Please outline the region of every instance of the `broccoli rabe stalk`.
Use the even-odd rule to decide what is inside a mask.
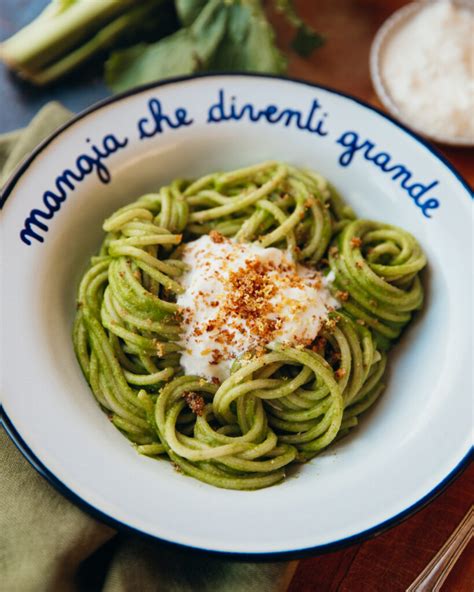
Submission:
[[[111,48],[127,33],[132,29],[140,26],[144,19],[152,13],[156,6],[156,0],[142,0],[142,4],[130,10],[103,27],[89,40],[85,42],[76,49],[67,54],[62,58],[54,62],[50,65],[37,72],[29,74],[29,80],[37,85],[45,85],[59,78],[72,71],[81,64],[93,57],[98,53]]]
[[[53,0],[36,19],[0,46],[0,56],[7,65],[21,76],[39,84],[47,83],[71,70],[100,50],[108,47],[132,24],[144,16],[151,7],[162,0],[145,0],[137,4],[136,0]]]

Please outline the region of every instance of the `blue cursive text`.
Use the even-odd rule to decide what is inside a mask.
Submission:
[[[353,131],[346,131],[335,141],[346,149],[339,156],[339,162],[341,166],[346,167],[351,164],[356,154],[360,153],[366,161],[371,162],[383,172],[390,175],[392,180],[400,182],[401,189],[402,187],[412,199],[415,204],[422,212],[425,217],[431,218],[430,212],[440,207],[440,201],[434,197],[426,197],[428,193],[439,184],[439,181],[435,180],[425,184],[414,181],[413,174],[405,165],[393,163],[392,157],[389,153],[379,150],[373,141],[360,139],[358,134]]]
[[[150,138],[159,133],[164,131],[163,127],[165,123],[170,129],[176,129],[182,126],[190,126],[194,121],[188,117],[187,109],[181,108],[177,108],[174,113],[174,117],[165,114],[162,109],[161,103],[157,98],[153,98],[148,101],[148,107],[150,112],[150,116],[141,118],[138,122],[139,138],[141,139]]]
[[[34,208],[24,222],[24,227],[19,234],[21,239],[26,245],[31,245],[31,238],[44,243],[44,239],[38,231],[48,232],[48,227],[44,220],[51,220],[66,199],[69,192],[74,191],[77,184],[90,174],[95,173],[100,181],[107,185],[111,179],[111,174],[103,161],[111,155],[124,147],[128,144],[128,139],[119,140],[115,135],[109,134],[103,137],[100,147],[91,143],[90,138],[85,139],[90,145],[91,154],[83,153],[77,157],[73,168],[66,169],[56,178],[54,190],[47,190],[42,197],[44,208]]]
[[[317,99],[313,99],[312,103],[307,113],[303,113],[299,110],[287,108],[281,108],[275,105],[268,105],[262,108],[257,107],[249,102],[238,106],[236,97],[232,96],[227,100],[224,90],[220,89],[218,101],[209,107],[207,123],[218,123],[231,120],[238,121],[245,118],[252,122],[257,122],[262,119],[271,124],[283,123],[285,127],[289,127],[291,124],[295,125],[298,129],[322,136],[328,135],[328,131],[324,129],[325,118],[328,116],[325,112],[320,115],[317,113],[322,107]]]

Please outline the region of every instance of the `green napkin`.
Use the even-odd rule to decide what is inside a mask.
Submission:
[[[14,169],[42,140],[72,117],[73,113],[66,109],[60,104],[56,102],[50,102],[42,108],[36,116],[31,122],[28,127],[23,130],[17,130],[0,136],[0,190]]]
[[[239,563],[180,549],[161,543],[154,543],[135,535],[120,533],[92,518],[60,495],[33,469],[17,450],[3,429],[0,429],[0,589],[5,592],[281,592],[288,588],[297,563]],[[73,115],[58,103],[50,103],[41,110],[26,129],[16,131],[0,136],[0,188],[18,164],[45,137]]]

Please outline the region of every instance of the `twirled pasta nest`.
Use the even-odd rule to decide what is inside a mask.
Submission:
[[[103,223],[106,236],[98,256],[93,257],[79,289],[73,344],[82,370],[96,398],[113,422],[136,446],[140,453],[151,456],[167,455],[181,471],[215,486],[236,489],[259,489],[283,480],[288,463],[308,460],[358,424],[358,418],[382,393],[387,351],[424,299],[418,272],[427,264],[417,240],[400,228],[368,220],[359,220],[323,176],[280,163],[269,162],[230,172],[207,175],[195,181],[178,180],[118,210]],[[183,290],[178,280],[186,267],[175,252],[178,245],[214,230],[238,241],[257,241],[262,246],[289,249],[298,261],[335,275],[331,290],[342,306],[332,314],[313,344],[305,348],[274,345],[255,357],[251,352],[233,363],[230,376],[220,385],[196,376],[185,376],[180,366],[180,324],[176,296]]]

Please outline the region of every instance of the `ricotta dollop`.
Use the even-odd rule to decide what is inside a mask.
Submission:
[[[187,374],[198,375],[210,380],[223,380],[229,375],[232,362],[244,353],[255,351],[266,345],[279,342],[288,345],[309,345],[316,337],[329,313],[339,304],[331,295],[321,274],[315,270],[296,263],[290,253],[274,247],[265,248],[255,243],[240,243],[213,232],[187,244],[183,248],[183,260],[190,268],[182,275],[181,282],[185,290],[177,299],[183,317],[182,348],[181,365]]]

